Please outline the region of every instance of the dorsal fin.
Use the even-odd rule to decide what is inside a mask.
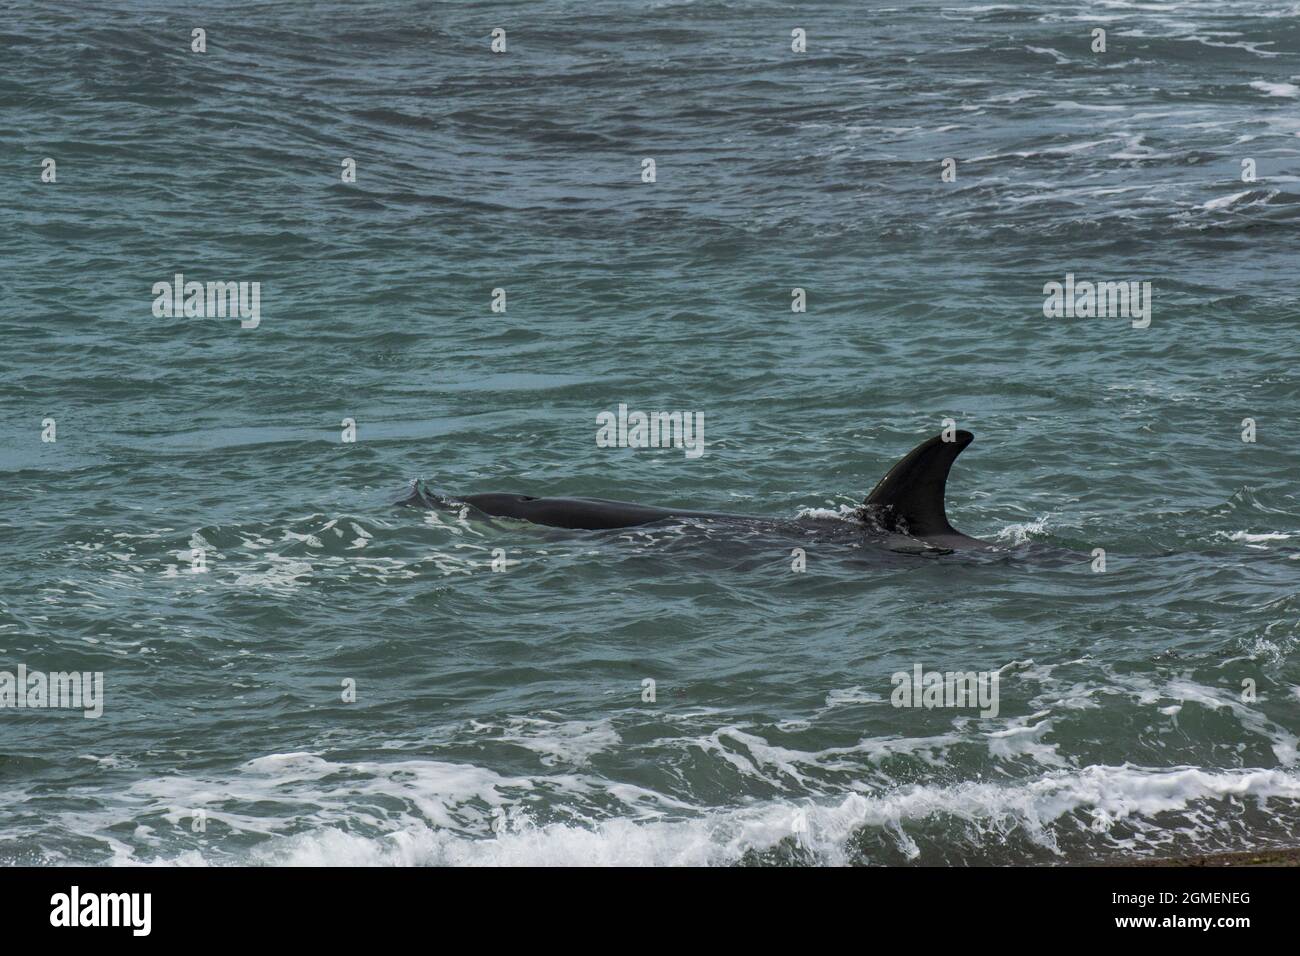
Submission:
[[[958,430],[951,441],[945,442],[940,434],[920,444],[895,464],[879,482],[864,502],[864,510],[868,519],[887,531],[924,539],[960,539],[977,545],[984,544],[962,534],[951,526],[946,515],[944,501],[947,477],[955,459],[973,440],[973,433]]]

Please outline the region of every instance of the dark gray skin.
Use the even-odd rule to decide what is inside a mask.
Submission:
[[[923,554],[949,553],[954,550],[991,549],[993,544],[964,535],[951,526],[944,511],[944,498],[947,476],[956,457],[974,440],[971,432],[958,431],[948,443],[938,436],[928,439],[895,464],[874,489],[858,512],[863,524],[859,537],[896,552]],[[540,525],[579,530],[600,530],[639,527],[675,520],[740,523],[776,527],[794,526],[808,530],[825,530],[827,522],[814,519],[796,521],[675,508],[666,508],[598,498],[547,498],[508,493],[495,493],[461,496],[448,501],[430,499],[417,489],[406,503],[433,507],[462,502],[489,516],[518,519]],[[835,522],[843,530],[844,522]]]

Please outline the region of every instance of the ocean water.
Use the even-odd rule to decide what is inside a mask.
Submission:
[[[1300,546],[1296,271],[1300,197],[1300,4],[1289,2],[866,3],[660,2],[162,4],[118,0],[97,5],[0,3],[0,670],[103,673],[103,716],[65,709],[0,709],[0,861],[9,864],[1076,864],[1294,844],[1300,819]],[[975,434],[947,487],[952,523],[1001,551],[875,560],[843,535],[799,541],[696,522],[594,534],[394,505],[416,481],[442,494],[586,495],[844,524],[881,474],[947,420]],[[705,451],[597,447],[597,415],[618,409],[703,413]],[[1151,282],[1151,320],[1044,316],[1044,283],[1077,280]],[[259,281],[260,322],[153,314],[155,282]],[[893,673],[996,672],[999,709],[895,707]]]

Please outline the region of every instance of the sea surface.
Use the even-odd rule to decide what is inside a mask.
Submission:
[[[0,671],[103,673],[103,716],[67,709],[0,709],[0,864],[837,864],[902,865],[1075,864],[1295,845],[1300,824],[1300,374],[1300,236],[1300,4],[1292,2],[773,3],[769,2],[195,3],[112,1],[93,4],[0,2]],[[845,524],[878,478],[947,420],[977,437],[952,469],[947,513],[960,530],[998,543],[998,553],[875,557],[843,535],[793,539],[696,521],[596,534],[393,504],[411,492],[582,495]],[[154,285],[179,273],[188,280],[260,282],[260,322],[154,314]],[[597,447],[597,415],[628,409],[704,414],[704,451]],[[1076,280],[1152,283],[1151,320],[1044,316],[1044,284]],[[999,708],[894,706],[894,674],[926,671],[998,674]]]

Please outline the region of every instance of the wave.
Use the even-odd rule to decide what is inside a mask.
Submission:
[[[536,823],[525,813],[485,813],[480,835],[447,824],[446,802],[454,793],[464,805],[476,801],[497,809],[512,782],[484,769],[431,762],[405,762],[392,768],[436,787],[421,801],[431,820],[408,819],[382,835],[366,834],[342,823],[269,840],[240,862],[265,865],[322,866],[712,866],[788,860],[832,866],[918,860],[930,854],[936,824],[973,860],[998,858],[998,848],[1009,839],[1035,846],[1045,860],[1063,859],[1066,844],[1090,843],[1094,859],[1116,854],[1150,856],[1193,849],[1209,838],[1232,833],[1231,815],[1202,813],[1208,804],[1254,805],[1291,820],[1300,812],[1300,774],[1280,769],[1209,771],[1191,767],[1156,769],[1128,765],[1052,771],[1026,783],[968,782],[947,786],[921,784],[884,792],[855,792],[828,799],[766,801],[752,806],[703,811],[688,818],[665,819],[665,808],[647,810],[646,792],[628,788],[610,794],[641,805],[641,814],[565,822]],[[256,763],[294,768],[311,777],[354,774],[361,766],[303,762],[303,755],[279,755]],[[157,863],[204,864],[220,861],[192,851]]]

